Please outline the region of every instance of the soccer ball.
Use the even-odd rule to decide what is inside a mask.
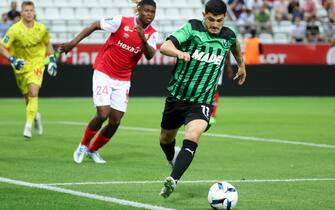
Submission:
[[[233,209],[236,205],[238,201],[238,195],[237,191],[235,187],[229,183],[224,181],[223,181],[213,184],[210,188],[208,194],[208,201],[210,205],[213,209],[222,209],[229,210]]]

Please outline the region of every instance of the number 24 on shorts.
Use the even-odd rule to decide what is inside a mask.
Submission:
[[[97,86],[96,89],[96,95],[108,95],[108,89],[107,85],[103,86]]]

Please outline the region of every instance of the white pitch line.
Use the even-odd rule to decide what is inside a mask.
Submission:
[[[114,203],[116,204],[138,208],[154,210],[174,210],[174,209],[153,205],[142,203],[111,197],[107,196],[103,196],[95,194],[82,192],[78,191],[70,190],[58,187],[46,185],[44,184],[35,184],[33,183],[16,180],[2,177],[0,177],[0,182],[10,184],[22,186],[47,190],[62,193],[68,194],[76,196],[81,197],[97,200]]]
[[[314,147],[325,148],[330,148],[335,149],[335,145],[328,144],[324,144],[310,143],[302,141],[292,141],[279,139],[265,138],[256,137],[248,136],[233,135],[229,134],[211,133],[205,133],[202,135],[210,137],[222,138],[235,139],[243,141],[250,141],[265,142],[270,143],[285,144],[298,145]],[[120,126],[121,129],[128,130],[138,131],[149,132],[160,132],[160,129],[149,128],[133,127],[124,126]],[[85,125],[88,123],[77,122],[60,121],[57,123],[61,124],[70,125]],[[184,132],[179,132],[182,133]]]
[[[55,183],[51,183],[45,184],[43,185],[54,186],[61,186],[82,185],[102,185],[133,184],[161,184],[163,180],[145,180],[143,181],[115,181],[93,182],[83,182]],[[243,180],[224,180],[227,181],[233,183],[260,183],[281,182],[302,182],[331,181],[335,181],[335,178],[299,178],[301,179],[295,178],[297,179],[262,179],[256,180],[258,179]],[[219,181],[221,180],[202,180],[184,181],[180,180],[182,181],[178,181],[178,183],[189,184],[195,184],[214,183]]]
[[[265,138],[249,136],[244,136],[227,134],[213,133],[207,133],[207,132],[202,135],[209,137],[222,138],[239,140],[244,141],[266,142],[269,143],[284,144],[297,145],[313,147],[335,149],[335,145],[330,144],[326,144],[310,143],[302,141],[295,141],[279,139]],[[152,128],[133,127],[125,126],[120,126],[120,129],[135,131],[148,132],[160,132],[160,129]],[[45,122],[45,124],[54,124],[71,125],[84,126],[88,124],[86,123],[81,122],[59,121],[56,121],[52,122]],[[0,124],[12,125],[13,124],[19,124],[16,122],[0,122]],[[184,133],[182,131],[178,133],[180,134]]]

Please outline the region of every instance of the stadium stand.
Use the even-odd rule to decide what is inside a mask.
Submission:
[[[111,17],[117,15],[133,15],[132,3],[128,0],[37,0],[33,0],[36,4],[37,19],[46,24],[53,36],[53,43],[65,41],[80,31],[85,26],[89,23],[104,17]],[[203,1],[199,0],[156,0],[157,4],[157,11],[156,18],[153,24],[160,31],[160,41],[163,41],[169,34],[182,25],[185,20],[192,18],[202,18],[203,5]],[[266,4],[271,15],[272,33],[260,33],[259,36],[264,43],[289,43],[291,39],[292,22],[290,19],[276,20],[273,6],[282,0],[269,1],[267,0],[263,1],[245,0],[243,7],[250,9],[255,14],[260,5]],[[330,15],[328,10],[322,6],[322,0],[314,0],[316,8],[317,24],[321,33],[323,32],[323,22],[328,20]],[[237,21],[233,21],[239,17],[233,17],[235,12],[229,12],[229,17],[226,21],[226,25],[233,27],[238,31]],[[0,0],[0,13],[8,12],[11,0]],[[84,41],[84,43],[103,43],[105,39],[99,39],[104,35],[98,34]],[[241,42],[248,35],[248,31],[238,36]],[[283,4],[288,5],[295,0],[283,0]],[[299,0],[301,10],[303,10],[305,5],[304,1]],[[307,25],[307,20],[302,20],[300,24]],[[18,0],[18,6],[23,0]],[[235,0],[227,0],[230,3]],[[282,16],[289,17],[289,14]]]

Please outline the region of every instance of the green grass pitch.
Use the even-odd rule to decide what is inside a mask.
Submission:
[[[164,98],[134,98],[130,99],[127,113],[121,123],[121,127],[112,139],[100,152],[108,164],[98,165],[86,158],[82,164],[75,164],[72,159],[73,152],[81,140],[85,126],[95,112],[91,98],[78,98],[40,99],[39,109],[42,114],[45,132],[42,137],[35,134],[29,142],[22,137],[25,114],[24,99],[0,99],[0,180],[8,179],[32,183],[31,187],[0,181],[0,210],[24,209],[28,210],[49,209],[91,209],[95,210],[112,209],[137,209],[132,202],[136,205],[144,204],[153,209],[196,209],[207,210],[211,209],[207,202],[207,193],[214,180],[228,180],[237,188],[239,195],[237,210],[335,210],[335,97],[229,97],[220,99],[216,124],[202,137],[193,163],[184,175],[175,192],[166,200],[158,195],[165,177],[169,175],[170,168],[158,144],[161,115],[164,104]],[[91,196],[85,198],[77,195],[51,190],[36,188],[39,184],[78,193],[86,193]],[[183,137],[182,133],[177,136],[177,144],[181,145]],[[126,201],[124,205],[117,203],[113,199]],[[106,198],[108,200],[97,200],[94,196]]]

